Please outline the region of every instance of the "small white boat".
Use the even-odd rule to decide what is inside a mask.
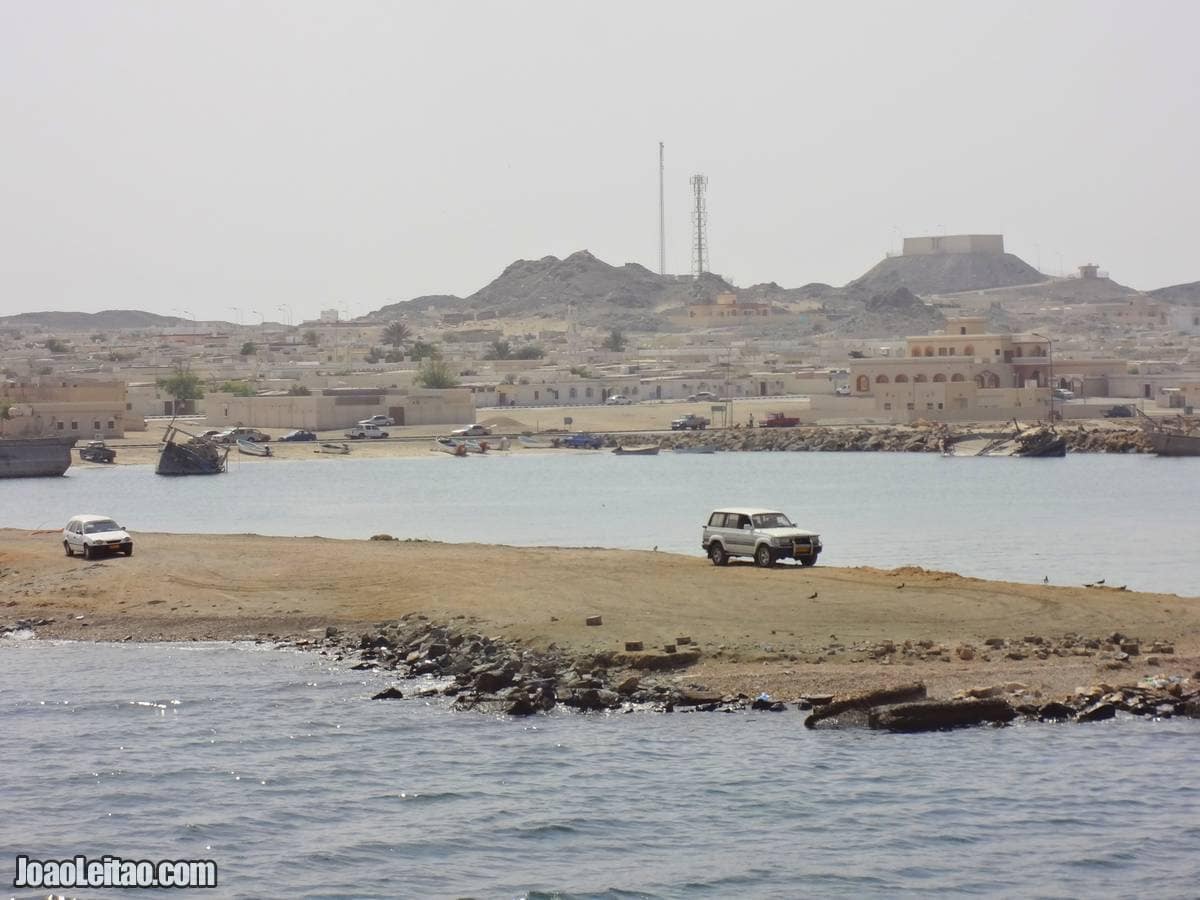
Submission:
[[[246,455],[262,457],[269,457],[273,455],[271,449],[268,445],[254,442],[244,439],[237,439],[236,443],[239,452]]]
[[[658,445],[643,445],[641,446],[617,446],[612,452],[617,455],[634,455],[643,456],[658,455],[660,448]]]
[[[349,445],[345,443],[322,443],[313,451],[318,453],[337,454],[349,454],[351,449]]]
[[[450,438],[441,438],[436,440],[430,450],[437,452],[443,452],[454,456],[465,457],[468,452],[464,442],[457,441]]]

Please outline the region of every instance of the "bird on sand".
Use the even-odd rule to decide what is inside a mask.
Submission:
[[[897,585],[897,589],[902,589],[905,587],[905,583],[901,581],[901,583]]]
[[[818,595],[819,592],[815,591],[810,595],[809,595],[808,599],[815,599],[819,596]]]

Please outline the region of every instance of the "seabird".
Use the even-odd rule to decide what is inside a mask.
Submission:
[[[815,599],[819,596],[818,595],[819,592],[815,591],[807,598],[810,599]]]

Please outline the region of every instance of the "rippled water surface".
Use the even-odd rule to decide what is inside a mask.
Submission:
[[[82,645],[0,641],[0,758],[5,765],[0,807],[0,856],[10,868],[17,852],[40,858],[109,853],[132,857],[215,858],[221,870],[218,896],[493,897],[768,897],[827,896],[1196,897],[1200,883],[1200,721],[1125,719],[1091,725],[1034,725],[911,736],[803,729],[800,713],[560,715],[515,721],[451,712],[442,701],[369,701],[382,676],[340,669],[313,655],[226,645]]]
[[[163,479],[146,467],[73,468],[65,478],[0,480],[0,526],[58,527],[80,512],[103,512],[138,531],[231,532],[361,538],[381,531],[404,537],[530,545],[596,546],[666,550],[699,554],[700,527],[711,509],[723,505],[759,505],[786,510],[799,523],[823,534],[828,565],[918,565],[989,578],[1074,585],[1106,577],[1108,584],[1200,596],[1200,459],[1161,459],[1150,456],[1073,455],[1063,459],[942,458],[933,454],[869,453],[758,453],[641,457],[565,452],[458,459],[431,454],[429,458],[243,462],[234,457],[227,475]]]

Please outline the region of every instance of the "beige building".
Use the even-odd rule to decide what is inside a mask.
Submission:
[[[941,236],[921,236],[904,238],[902,251],[904,256],[949,254],[979,253],[998,256],[1004,253],[1003,235],[943,235]]]
[[[740,300],[734,293],[719,293],[711,303],[690,304],[687,309],[689,319],[735,319],[771,316],[772,308],[770,303]]]
[[[850,367],[850,396],[874,398],[876,416],[894,421],[906,421],[914,418],[967,420],[972,419],[1045,418],[1049,415],[1050,359],[1050,339],[1036,334],[987,334],[985,317],[949,318],[945,334],[907,337],[904,355],[853,360]]]
[[[344,428],[375,415],[391,416],[398,425],[467,424],[475,421],[475,403],[471,391],[465,388],[438,390],[423,389],[349,388],[331,388],[305,396],[277,395],[242,397],[225,393],[213,393],[206,396],[207,422],[214,427],[239,425],[262,428],[325,430]]]
[[[125,382],[52,379],[44,379],[40,383],[0,382],[0,402],[11,404],[8,421],[0,421],[0,433],[7,437],[66,436],[87,439],[122,437],[127,428],[139,431],[143,426],[140,418],[128,417]]]

